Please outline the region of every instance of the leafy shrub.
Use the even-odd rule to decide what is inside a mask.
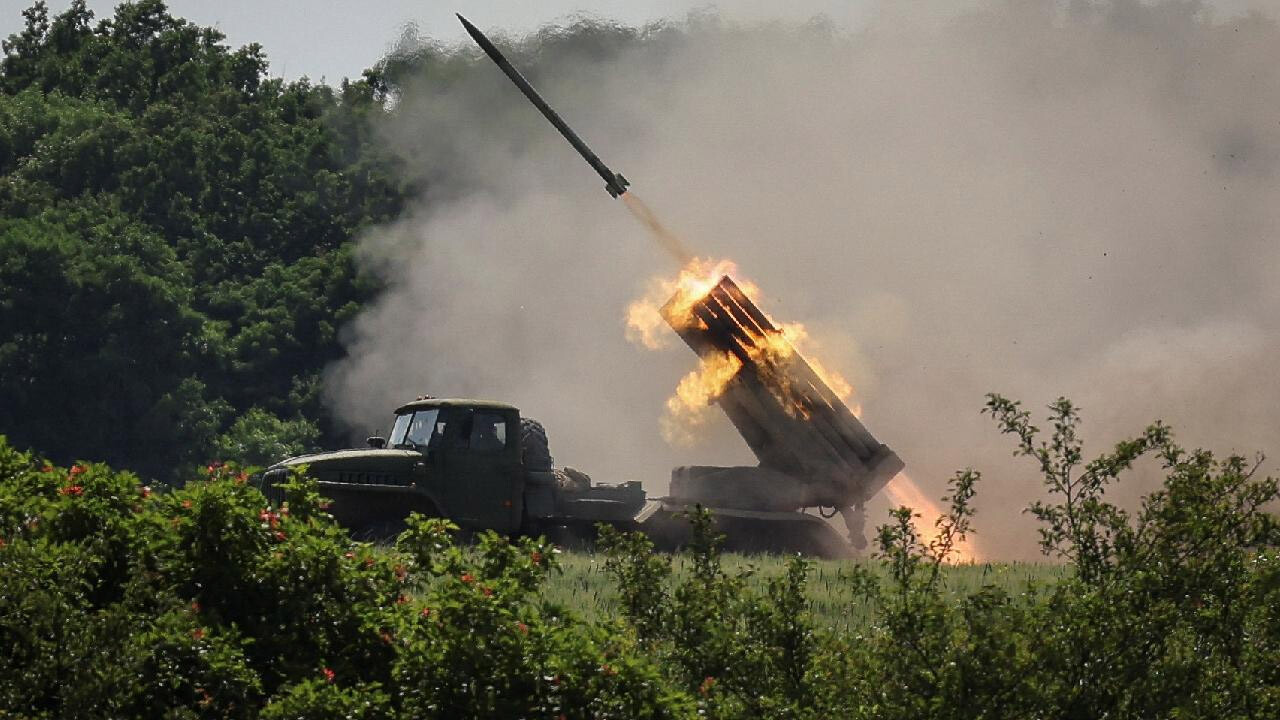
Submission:
[[[285,503],[271,506],[234,466],[210,465],[205,477],[169,493],[152,492],[132,475],[85,463],[61,469],[12,449],[0,435],[0,712],[27,717],[514,717],[688,717],[689,700],[665,683],[653,662],[624,637],[585,624],[537,599],[540,585],[555,567],[554,550],[544,542],[482,535],[475,550],[455,547],[446,522],[413,517],[398,550],[355,543],[328,516],[313,482],[296,475],[285,487]]]
[[[1077,411],[1064,399],[1051,406],[1052,435],[1045,440],[1019,404],[991,395],[986,409],[1042,474],[1048,498],[1029,508],[1042,522],[1042,548],[1067,563],[1068,577],[1016,591],[990,585],[964,593],[948,587],[943,566],[971,528],[977,472],[956,474],[934,539],[920,537],[910,508],[896,508],[878,532],[876,559],[850,567],[853,585],[872,610],[871,622],[842,634],[816,627],[809,613],[806,560],[792,557],[784,574],[759,587],[724,567],[708,511],[692,511],[693,536],[682,573],[643,536],[600,528],[606,568],[617,585],[621,616],[592,624],[544,598],[543,586],[558,569],[557,550],[544,540],[481,534],[472,547],[457,547],[448,521],[412,515],[394,548],[355,543],[331,521],[315,483],[297,473],[283,488],[284,502],[271,505],[235,466],[214,465],[180,490],[153,493],[132,475],[89,463],[58,468],[0,442],[0,713],[22,717],[448,718],[459,717],[616,718],[1197,718],[1280,717],[1280,525],[1268,510],[1280,495],[1275,479],[1257,477],[1258,462],[1182,450],[1159,423],[1086,464],[1076,436]],[[1133,512],[1106,502],[1104,490],[1143,457],[1162,464],[1167,480]]]

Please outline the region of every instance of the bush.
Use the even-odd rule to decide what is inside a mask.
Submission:
[[[53,466],[11,448],[0,435],[0,712],[25,717],[456,717],[532,715],[542,717],[684,717],[690,701],[661,681],[660,672],[628,639],[586,625],[538,600],[538,588],[555,565],[551,546],[530,540],[517,543],[486,533],[474,551],[454,547],[445,522],[414,517],[399,550],[352,542],[327,514],[312,482],[296,475],[286,487],[286,502],[272,507],[234,466],[210,465],[204,477],[170,493],[153,492],[131,475],[96,465]]]
[[[1276,480],[1256,476],[1260,462],[1182,450],[1160,423],[1086,464],[1076,436],[1078,414],[1065,399],[1051,405],[1052,434],[1045,440],[1019,404],[991,395],[986,409],[1042,474],[1048,498],[1029,508],[1042,522],[1042,548],[1071,569],[1062,581],[1012,590],[991,585],[963,593],[948,587],[944,564],[971,528],[978,473],[966,470],[953,477],[935,539],[920,537],[910,508],[897,508],[878,532],[876,559],[851,567],[854,587],[873,609],[870,623],[842,634],[814,626],[807,597],[808,562],[792,557],[784,574],[759,588],[724,568],[708,511],[692,511],[693,536],[682,573],[643,536],[600,528],[606,568],[617,584],[620,617],[590,624],[543,598],[544,584],[558,569],[556,549],[544,540],[481,534],[472,547],[457,547],[448,521],[412,515],[394,548],[355,543],[331,521],[315,483],[296,473],[284,487],[284,502],[272,506],[235,466],[214,465],[180,490],[153,493],[132,475],[89,463],[57,468],[0,442],[0,714],[22,717],[430,718],[507,717],[564,718],[1154,718],[1280,717],[1280,526],[1268,510],[1280,495]],[[1167,480],[1133,512],[1105,502],[1105,489],[1143,457],[1162,464]]]

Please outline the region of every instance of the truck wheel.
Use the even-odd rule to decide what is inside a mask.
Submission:
[[[528,418],[521,418],[521,430],[522,462],[526,471],[539,472],[548,472],[552,470],[552,457],[549,451],[549,446],[545,429],[538,421]]]

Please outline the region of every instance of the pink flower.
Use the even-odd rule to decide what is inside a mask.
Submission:
[[[83,494],[83,487],[79,485],[70,485],[72,486],[67,486],[60,489],[60,494],[67,496],[79,496]]]

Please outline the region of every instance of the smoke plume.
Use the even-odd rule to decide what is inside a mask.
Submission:
[[[626,175],[664,223],[700,255],[732,258],[761,291],[760,305],[778,320],[806,322],[822,360],[853,382],[865,424],[904,459],[913,478],[935,496],[956,468],[983,469],[976,524],[983,547],[1009,557],[1035,557],[1034,523],[1019,511],[1042,493],[1034,470],[979,412],[986,392],[999,390],[1035,409],[1064,394],[1083,407],[1084,436],[1094,454],[1159,418],[1173,425],[1181,442],[1222,452],[1276,451],[1280,419],[1280,277],[1280,27],[1263,15],[1228,17],[1195,2],[1042,2],[981,4],[943,19],[888,2],[852,32],[822,22],[737,24],[708,14],[638,30],[588,24],[554,27],[515,42],[513,60],[604,160]],[[329,370],[329,405],[357,432],[387,427],[392,407],[420,393],[504,399],[547,424],[556,461],[580,467],[601,482],[641,479],[651,492],[663,492],[673,465],[752,463],[753,458],[727,421],[716,416],[693,447],[672,447],[659,433],[666,400],[696,358],[678,342],[655,354],[626,341],[625,309],[653,277],[678,267],[498,71],[468,48],[442,48],[410,39],[391,60],[398,101],[381,132],[425,193],[415,211],[361,240],[361,260],[386,289],[345,331],[349,357]],[[1118,492],[1129,503],[1154,480],[1141,475]],[[870,506],[872,524],[884,518],[884,500]]]

